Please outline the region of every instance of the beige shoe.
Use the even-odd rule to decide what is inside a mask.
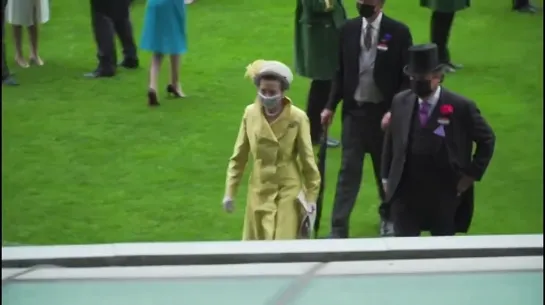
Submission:
[[[43,60],[38,56],[34,57],[32,57],[29,59],[29,63],[32,65],[43,66],[44,64]]]
[[[29,67],[29,63],[22,57],[16,56],[15,59],[16,63],[21,67],[23,68],[27,68]]]

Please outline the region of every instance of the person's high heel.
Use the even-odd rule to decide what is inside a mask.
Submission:
[[[182,92],[177,90],[177,89],[174,85],[170,84],[169,84],[166,89],[167,92],[169,96],[173,96],[177,98],[181,98],[185,97],[185,94]]]
[[[159,104],[156,92],[153,90],[149,90],[148,93],[148,105],[152,107],[158,106],[161,104]]]

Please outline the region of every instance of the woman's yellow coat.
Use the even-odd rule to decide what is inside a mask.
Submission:
[[[234,198],[250,154],[253,158],[253,167],[249,182],[246,210],[243,233],[243,240],[262,240],[293,239],[297,238],[302,212],[302,207],[297,198],[299,192],[303,191],[307,201],[315,203],[319,192],[320,182],[320,175],[316,165],[310,136],[309,123],[306,113],[292,104],[289,99],[285,98],[286,105],[278,118],[270,124],[263,114],[261,105],[258,100],[246,107],[242,120],[232,156],[228,166],[226,186],[226,196]]]

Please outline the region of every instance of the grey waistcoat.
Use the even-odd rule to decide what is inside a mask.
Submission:
[[[382,95],[375,82],[373,77],[374,73],[375,60],[377,51],[376,42],[374,42],[370,50],[368,50],[362,45],[360,54],[359,63],[359,84],[354,94],[354,98],[358,103],[360,105],[364,103],[380,103],[383,99]]]

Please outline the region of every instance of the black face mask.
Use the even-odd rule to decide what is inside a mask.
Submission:
[[[418,97],[423,98],[427,97],[434,91],[431,86],[431,80],[411,80],[411,89]]]
[[[357,8],[360,16],[365,18],[369,18],[373,16],[375,12],[375,6],[368,4],[357,3]]]

